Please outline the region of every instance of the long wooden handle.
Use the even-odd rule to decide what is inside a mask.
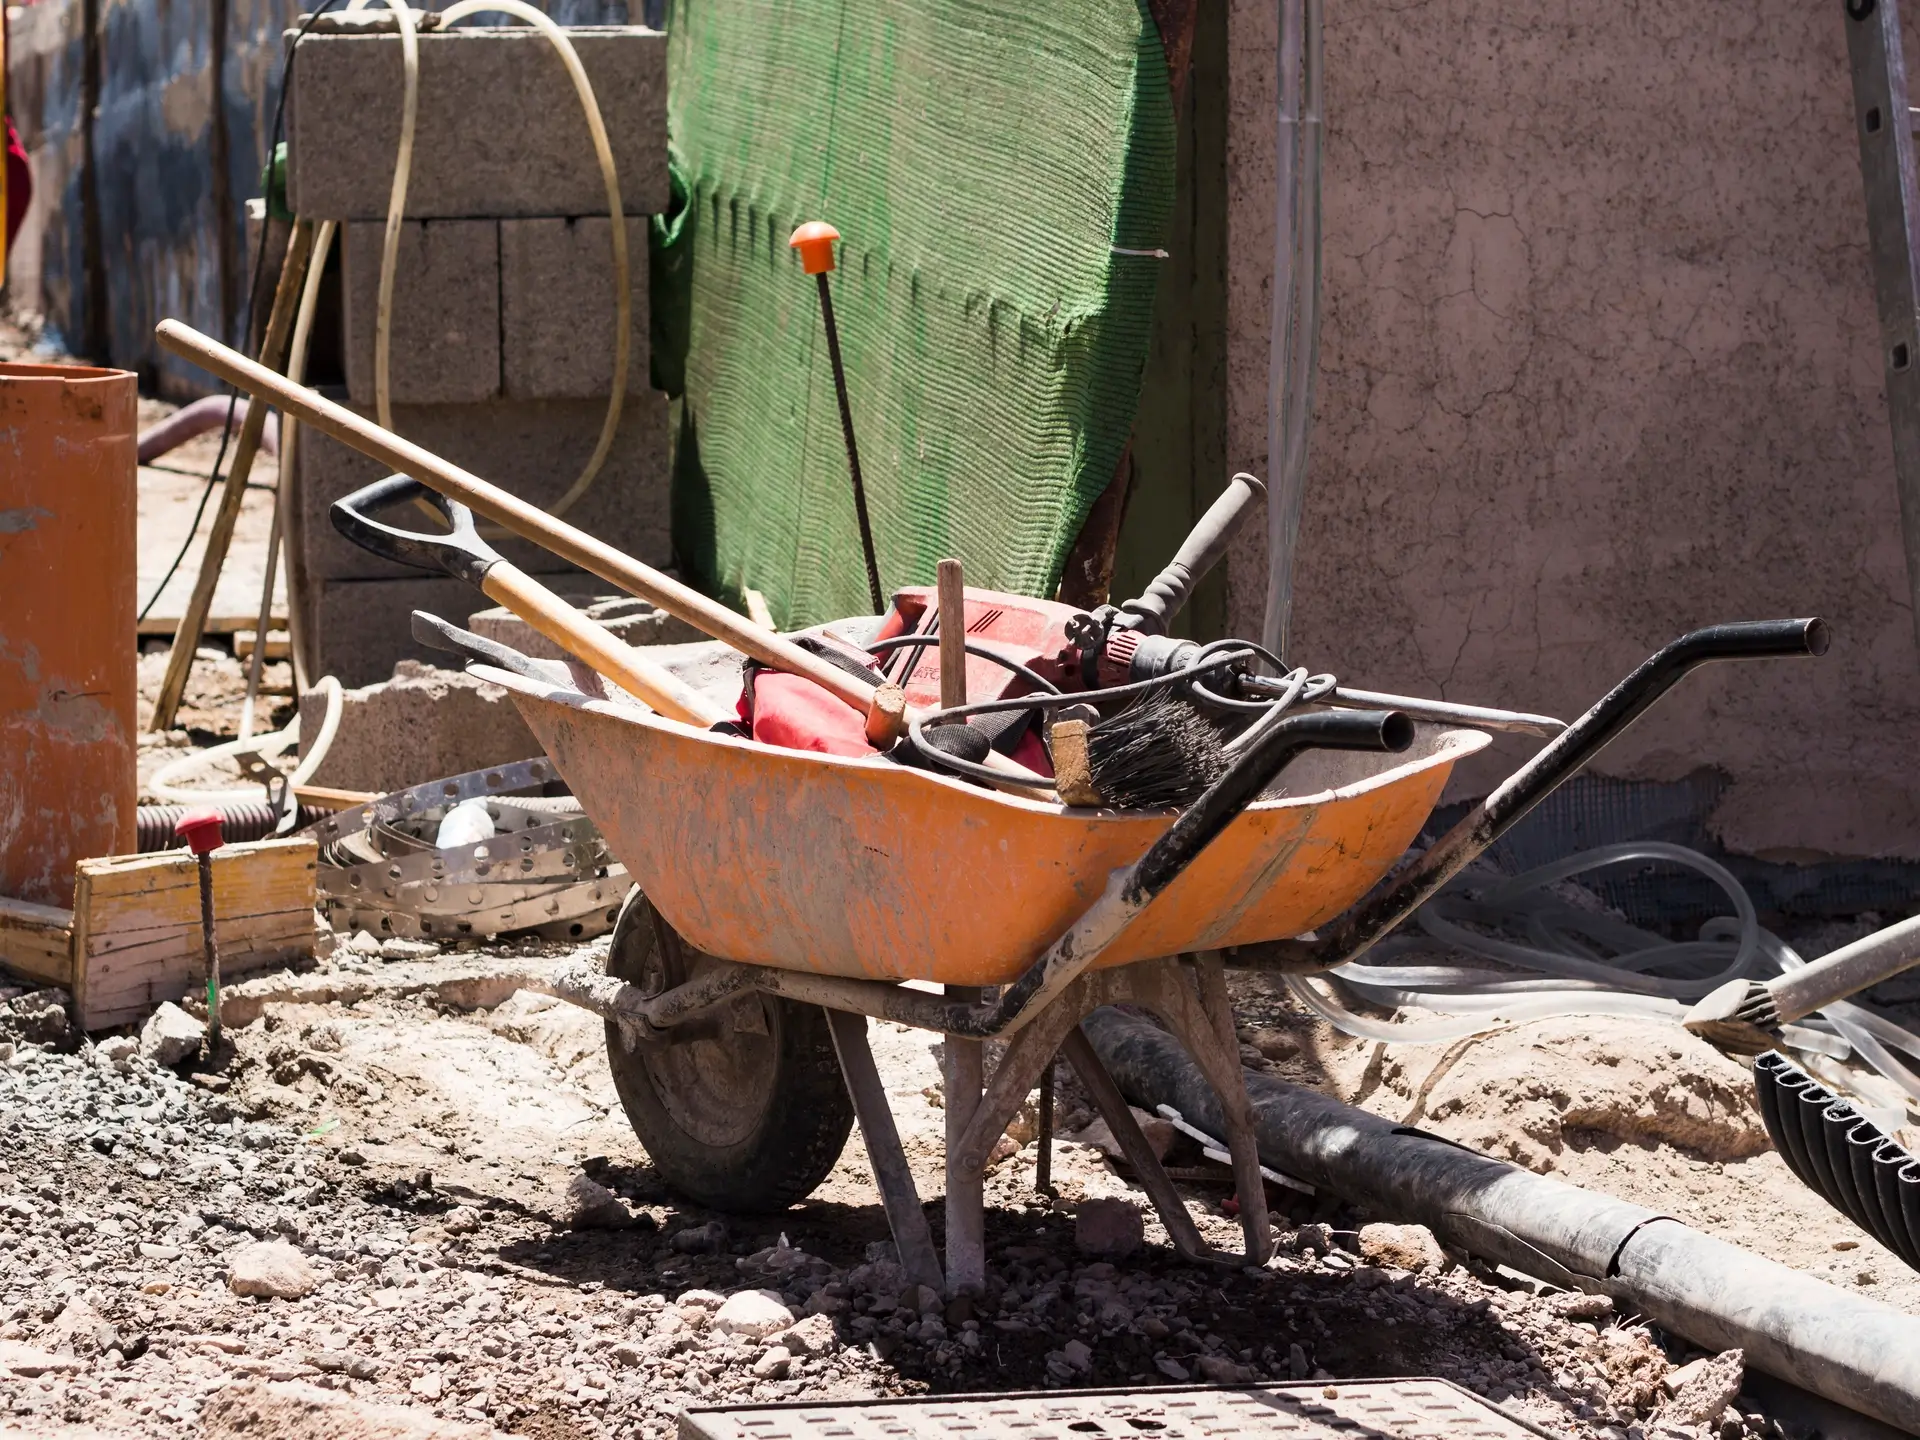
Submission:
[[[169,319],[155,327],[159,343],[252,395],[270,398],[282,411],[442,493],[602,579],[637,596],[773,668],[808,679],[868,717],[869,738],[885,744],[904,732],[906,713],[895,686],[876,687],[798,647],[704,595],[415,444],[287,379],[181,322]]]
[[[732,712],[650,660],[511,563],[502,561],[489,568],[480,587],[488,597],[507,607],[546,638],[611,679],[653,709],[670,718],[703,728],[736,718]]]

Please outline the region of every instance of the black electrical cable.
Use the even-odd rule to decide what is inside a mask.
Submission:
[[[1037,790],[1052,790],[1053,781],[1043,778],[1028,780],[970,762],[935,748],[921,733],[922,726],[952,723],[976,714],[995,714],[1027,709],[1044,711],[1070,705],[1130,698],[1173,685],[1190,684],[1195,675],[1225,669],[1252,657],[1255,647],[1245,646],[1214,658],[1202,658],[1196,665],[1146,680],[1100,690],[1043,694],[980,702],[940,710],[908,725],[908,741],[933,767],[999,787],[1008,785]],[[938,640],[931,637],[897,637],[902,640],[915,639]]]
[[[1244,700],[1220,694],[1195,681],[1191,688],[1193,696],[1204,705],[1230,712],[1248,714],[1264,713],[1273,702],[1269,700]],[[1255,642],[1233,639],[1212,641],[1201,648],[1196,659],[1202,662],[1212,652],[1226,647],[1250,652],[1273,667],[1283,677],[1294,673],[1273,652]],[[1302,691],[1295,697],[1296,701],[1315,702],[1330,693],[1338,684],[1336,676],[1324,674],[1305,677]],[[1178,674],[1194,674],[1197,667],[1184,667]]]
[[[966,653],[998,664],[1031,683],[1045,693],[1061,694],[1059,687],[1022,663],[976,642],[967,641],[964,646]],[[941,639],[937,634],[906,634],[873,642],[866,647],[869,653],[884,655],[903,648],[925,648],[938,645]]]
[[[1252,657],[1251,647],[1244,647],[1168,674],[1136,682],[1094,690],[1034,695],[979,702],[939,710],[924,717],[927,724],[945,723],[977,714],[1001,713],[1023,709],[1048,710],[1081,703],[1094,704],[1135,697],[1160,688],[1190,684],[1196,675],[1223,670]]]
[[[227,385],[229,404],[223,425],[220,445],[185,539],[157,586],[138,613],[136,624],[144,621],[180,567],[192,545],[213,492],[220,479],[220,467],[226,456],[237,406],[238,389]],[[271,174],[284,131],[284,117],[292,70],[299,43],[323,14],[340,0],[323,0],[301,26],[288,50],[268,150],[268,188],[271,192]],[[267,245],[272,226],[270,193],[251,270],[242,330],[243,338],[250,336],[264,270]]]

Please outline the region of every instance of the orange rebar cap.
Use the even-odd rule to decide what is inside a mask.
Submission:
[[[804,223],[795,230],[790,238],[789,246],[799,252],[805,273],[815,275],[835,269],[833,244],[841,238],[839,232],[827,222],[815,220]]]

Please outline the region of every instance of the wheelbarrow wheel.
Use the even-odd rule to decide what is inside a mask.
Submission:
[[[784,999],[751,994],[666,1032],[666,1040],[631,1041],[616,1022],[607,1023],[608,1058],[615,1087],[634,1131],[667,1186],[689,1200],[721,1211],[759,1213],[784,1209],[808,1195],[826,1177],[845,1145],[854,1117],[823,1010]],[[684,982],[712,961],[685,945],[636,887],[627,895],[613,932],[607,972],[653,995]]]

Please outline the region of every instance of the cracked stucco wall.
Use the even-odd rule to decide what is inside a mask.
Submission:
[[[1374,687],[1574,715],[1650,650],[1694,624],[1815,613],[1833,622],[1835,645],[1825,661],[1712,667],[1685,682],[1593,767],[1599,774],[1668,781],[1712,765],[1733,779],[1710,824],[1732,850],[1786,860],[1833,856],[1920,857],[1920,680],[1887,429],[1840,7],[1774,0],[1693,7],[1432,0],[1328,9],[1324,331],[1294,624],[1295,658]],[[1264,472],[1276,6],[1272,0],[1230,0],[1228,464]],[[1233,633],[1258,634],[1266,570],[1262,538],[1246,537],[1231,564]],[[1508,740],[1456,778],[1454,795],[1481,794],[1528,750]]]

